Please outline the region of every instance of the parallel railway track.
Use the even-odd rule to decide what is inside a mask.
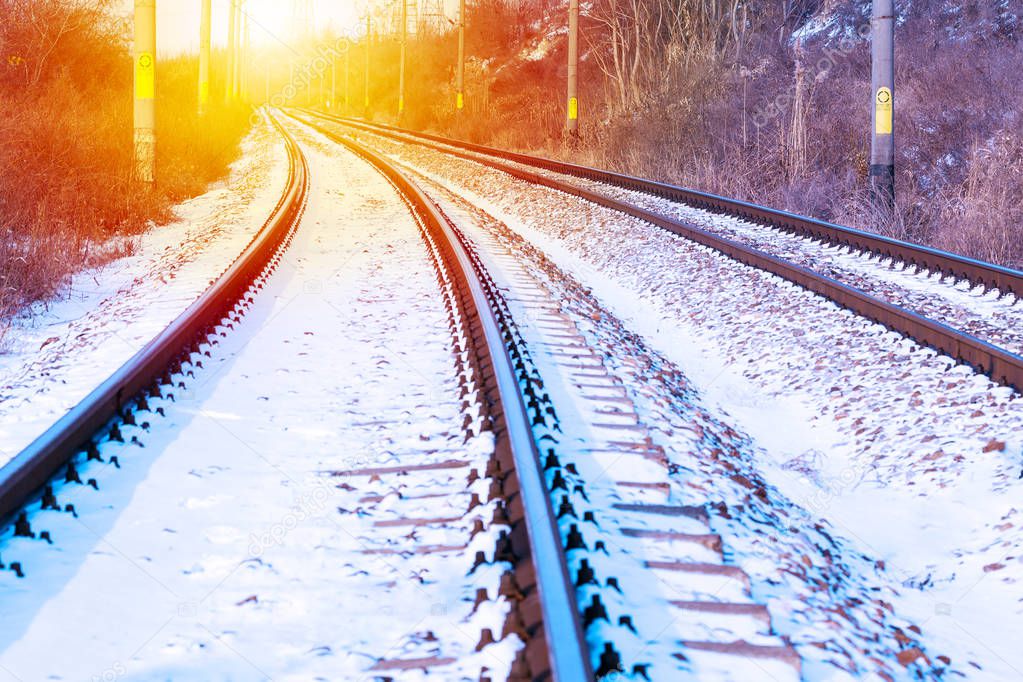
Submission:
[[[488,474],[497,469],[511,527],[511,546],[495,548],[494,561],[512,561],[518,588],[519,615],[510,617],[512,631],[524,629],[527,653],[513,677],[527,669],[529,679],[583,680],[619,672],[656,680],[671,666],[734,664],[766,666],[783,680],[799,674],[801,659],[791,644],[774,633],[767,609],[752,598],[749,575],[724,560],[726,541],[712,532],[712,518],[705,507],[682,504],[673,490],[669,457],[653,441],[618,380],[605,366],[598,351],[582,341],[576,322],[558,313],[555,301],[533,287],[529,270],[514,267],[496,280],[491,271],[493,258],[505,258],[501,245],[474,231],[471,237],[439,207],[435,187],[425,190],[408,179],[412,173],[360,144],[311,121],[295,117],[298,122],[366,159],[386,175],[406,199],[433,242],[470,277],[457,287],[470,292],[477,303],[462,314],[483,323],[489,355],[480,362],[487,394],[497,439],[497,462],[488,464]],[[559,380],[569,382],[578,395],[552,398],[551,377],[538,369],[537,350],[526,338],[538,328]],[[524,295],[533,301],[534,331],[511,314],[511,300]],[[566,445],[577,437],[580,419],[594,431],[582,452]],[[742,623],[741,635],[728,635],[721,622]],[[664,611],[650,622],[649,603],[662,601]],[[581,408],[587,416],[568,420],[559,414]],[[645,585],[634,578],[643,573]]]
[[[493,455],[470,474],[470,481],[486,478],[499,509],[489,526],[505,529],[491,551],[478,553],[476,561],[510,566],[499,596],[514,606],[501,637],[486,631],[476,651],[514,632],[526,643],[512,668],[511,679],[584,680],[620,672],[644,678],[651,671],[647,655],[651,640],[626,649],[621,643],[645,625],[635,602],[649,604],[661,583],[718,581],[666,602],[693,629],[663,650],[686,666],[703,656],[748,659],[798,677],[802,663],[794,646],[774,633],[769,611],[752,597],[749,574],[725,561],[727,540],[713,530],[713,498],[688,506],[673,498],[669,457],[653,442],[634,405],[597,350],[586,343],[578,326],[540,295],[537,304],[553,361],[585,395],[580,400],[596,428],[611,434],[581,453],[560,445],[561,421],[521,328],[511,311],[508,283],[495,279],[479,246],[398,163],[303,116],[294,119],[353,152],[386,176],[416,218],[445,292],[467,413],[474,399],[479,401],[482,421],[497,443]],[[287,141],[290,169],[287,187],[270,218],[237,261],[178,319],[60,421],[0,471],[0,521],[16,535],[50,537],[29,527],[24,511],[41,503],[43,509],[61,509],[62,484],[82,483],[74,463],[98,458],[97,445],[120,438],[120,429],[148,410],[147,399],[175,391],[175,377],[202,366],[203,351],[239,319],[280,261],[302,218],[309,182],[307,163],[293,135],[276,119],[272,121]],[[813,272],[694,227],[522,169],[494,162],[495,168],[642,219],[717,250],[745,264],[764,269],[987,372],[1003,383],[1023,388],[1023,361],[1017,356]],[[720,620],[741,621],[743,636],[722,641],[708,635]],[[645,558],[639,571],[629,569],[633,582],[617,579],[628,555]],[[621,466],[586,475],[603,458]],[[379,469],[334,473],[378,478]],[[346,125],[381,134],[381,129],[343,120]],[[659,576],[649,585],[637,584],[636,575]],[[407,664],[383,659],[375,670]],[[408,663],[425,669],[443,662]],[[385,133],[404,140],[407,133]]]
[[[545,408],[531,399],[536,388],[522,368],[521,348],[512,340],[519,336],[495,285],[459,235],[428,198],[382,157],[349,142],[345,145],[387,177],[416,217],[449,297],[449,320],[462,341],[455,350],[470,369],[464,376],[463,397],[467,405],[473,395],[483,396],[484,424],[494,433],[496,448],[491,460],[473,471],[474,476],[491,480],[491,501],[498,498],[500,511],[491,523],[510,528],[490,553],[477,559],[497,564],[510,560],[513,569],[502,583],[503,598],[517,605],[504,633],[515,632],[526,644],[511,672],[513,679],[585,680],[595,676],[562,537],[531,428]],[[184,377],[200,370],[211,345],[233,328],[278,265],[301,222],[310,182],[307,162],[294,137],[278,120],[270,117],[288,147],[289,175],[285,190],[267,222],[232,266],[192,305],[138,353],[0,471],[0,527],[17,537],[56,542],[40,522],[32,529],[30,513],[37,508],[76,513],[66,486],[99,485],[87,477],[87,461],[102,460],[98,447],[109,440],[121,440],[126,425],[144,424],[153,398],[172,397]],[[33,567],[5,554],[4,561],[19,575],[31,579]],[[377,665],[381,671],[404,662],[383,660]],[[478,646],[485,647],[495,634],[488,632]],[[426,668],[430,662],[411,663]],[[340,472],[351,477],[359,472]]]
[[[304,110],[304,114],[401,142],[416,144],[500,170],[520,180],[554,189],[650,223],[719,252],[742,263],[771,273],[824,297],[849,310],[949,356],[1004,385],[1023,391],[1023,357],[1017,354],[904,307],[887,302],[837,280],[768,253],[701,228],[564,181],[523,168],[528,166],[546,171],[583,178],[670,199],[704,209],[746,218],[822,241],[873,254],[974,285],[998,290],[1002,294],[1023,295],[1023,273],[940,251],[759,206],[596,169],[489,148],[436,136]]]
[[[1023,272],[900,240],[734,199],[600,169],[514,152],[377,123],[369,124],[362,120],[328,116],[334,120],[378,133],[382,132],[462,150],[475,154],[464,158],[479,160],[479,156],[487,156],[648,194],[709,211],[735,216],[814,239],[868,253],[957,280],[967,281],[976,286],[997,290],[1003,295],[1012,294],[1023,298]],[[307,111],[322,116],[321,112]]]

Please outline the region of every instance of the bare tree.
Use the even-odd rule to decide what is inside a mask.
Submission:
[[[26,87],[37,85],[49,70],[56,68],[68,68],[66,63],[55,65],[53,61],[54,55],[61,51],[75,35],[85,32],[94,32],[100,27],[107,26],[112,19],[110,12],[113,0],[0,0],[0,15],[5,18],[0,24],[0,46],[9,66],[21,67],[14,71]]]
[[[730,52],[737,55],[747,33],[747,0],[595,0],[588,16],[600,30],[590,41],[593,56],[607,80],[611,106],[618,113],[641,107],[654,96],[670,90],[677,70],[690,68],[696,60],[721,60]]]

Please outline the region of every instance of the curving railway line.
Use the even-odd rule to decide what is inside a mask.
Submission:
[[[310,110],[303,111],[374,132],[387,132],[409,140],[430,141],[450,149],[458,149],[473,153],[473,161],[482,156],[500,159],[667,199],[694,207],[736,216],[776,228],[895,261],[905,266],[931,271],[955,281],[964,280],[976,286],[997,290],[1002,295],[1023,296],[1023,272],[900,240],[734,199],[600,169],[494,148],[435,135],[356,119],[348,119]]]
[[[50,484],[59,469],[66,469],[63,478],[69,483],[76,479],[74,459],[84,453],[88,462],[96,458],[96,435],[105,432],[113,439],[121,438],[119,425],[134,424],[136,412],[148,412],[148,401],[176,390],[170,376],[182,373],[182,366],[202,367],[202,357],[237,321],[274,271],[300,222],[308,191],[308,170],[305,160],[293,138],[274,120],[274,125],[287,142],[289,172],[285,190],[265,223],[236,261],[210,286],[208,290],[162,332],[68,413],[0,470],[0,519],[7,518],[32,500],[42,499],[45,508],[60,507],[59,499],[55,499]]]
[[[682,218],[663,205],[644,201],[642,197],[654,197],[711,215],[718,213],[770,229],[798,235],[801,239],[859,253],[864,257],[886,261],[888,269],[897,266],[934,277],[951,290],[961,283],[1013,302],[1023,293],[1023,273],[945,252],[756,205],[610,172],[352,119],[345,119],[305,109],[305,113],[394,141],[418,145],[498,170],[525,182],[548,187],[647,222],[712,249],[742,263],[770,273],[824,297],[849,310],[949,356],[1004,385],[1023,389],[1023,344],[1014,310],[1003,318],[1002,326],[993,330],[945,320],[956,317],[937,305],[917,305],[904,290],[888,291],[871,281],[844,281],[836,277],[833,267],[771,248],[769,239],[747,239],[698,224],[687,211]]]
[[[721,515],[728,517],[729,504],[715,494],[690,494],[678,472],[687,466],[662,448],[641,403],[643,389],[665,380],[655,369],[661,362],[645,350],[619,367],[608,361],[630,343],[613,332],[607,347],[591,338],[592,321],[606,319],[601,311],[566,313],[565,301],[588,296],[586,288],[564,283],[566,275],[455,190],[391,156],[389,163],[418,184],[494,280],[519,331],[509,336],[521,345],[518,363],[545,393],[528,395],[528,403],[548,409],[534,417],[533,432],[541,446],[549,491],[553,496],[594,670],[598,677],[617,670],[639,678],[661,679],[666,673],[735,679],[799,679],[805,668],[802,651],[815,659],[830,647],[804,641],[801,649],[777,631],[750,575],[736,562],[732,536],[721,525]],[[881,646],[891,656],[920,646],[894,612]],[[341,145],[366,146],[355,136],[310,116],[295,116],[296,122]],[[642,379],[630,375],[634,367],[650,364],[652,374]],[[672,401],[685,402],[684,390],[674,385]],[[694,417],[684,411],[677,417],[683,424]],[[706,437],[704,427],[695,423],[690,428]],[[800,640],[814,635],[801,631]]]
[[[472,465],[468,483],[486,482],[493,514],[486,525],[504,529],[496,545],[478,555],[473,572],[483,563],[511,564],[494,599],[514,601],[514,630],[526,643],[511,674],[522,679],[580,680],[594,677],[563,545],[547,486],[531,424],[542,417],[530,377],[521,368],[523,351],[512,340],[517,334],[492,281],[433,203],[396,169],[371,151],[348,143],[349,149],[384,174],[414,215],[431,255],[449,315],[469,437],[477,420],[481,431],[493,433],[494,453]],[[89,478],[94,467],[121,467],[117,455],[104,460],[99,449],[108,442],[125,442],[125,433],[161,428],[162,402],[169,401],[204,369],[203,361],[235,328],[281,262],[302,221],[310,184],[308,163],[293,134],[275,118],[270,119],[287,143],[290,169],[286,189],[266,223],[235,263],[192,305],[163,332],[50,429],[0,470],[0,513],[7,537],[59,544],[64,538],[45,527],[46,517],[37,518],[36,509],[78,515],[74,504],[65,503],[79,485],[101,490],[96,478]],[[333,471],[330,476],[347,481],[450,468],[445,464]],[[404,660],[384,657],[374,670],[428,668],[450,662],[431,658]],[[23,560],[8,547],[4,559],[11,572],[28,581],[39,567]],[[477,493],[469,507],[476,533],[483,529]],[[486,629],[478,648],[494,640],[493,629]],[[473,610],[486,600],[487,589],[482,589]],[[407,519],[395,519],[394,527],[407,524]]]
[[[510,581],[519,595],[517,614],[528,649],[523,661],[530,679],[552,678],[556,680],[591,679],[593,674],[559,525],[555,516],[532,426],[545,418],[545,408],[535,400],[541,386],[527,371],[523,361],[529,354],[515,339],[521,338],[496,286],[455,227],[440,212],[434,203],[392,164],[366,148],[339,137],[330,136],[373,165],[390,180],[417,217],[436,258],[441,279],[451,287],[456,329],[461,333],[471,369],[466,379],[485,396],[486,429],[495,432],[495,454],[485,467],[491,483],[491,500],[502,498],[507,517],[496,522],[508,525],[508,533],[488,561],[507,561],[515,567]]]
[[[428,198],[395,167],[367,149],[345,141],[345,146],[384,175],[413,213],[429,251],[448,310],[469,438],[475,428],[493,434],[494,450],[489,458],[469,463],[469,487],[476,490],[484,483],[493,517],[484,521],[478,493],[468,507],[476,535],[486,522],[488,534],[503,528],[491,549],[478,552],[471,573],[484,564],[509,565],[493,598],[515,605],[497,641],[511,633],[525,642],[511,670],[512,679],[592,679],[595,667],[603,666],[602,675],[617,669],[618,655],[609,642],[583,636],[583,611],[576,605],[576,575],[570,575],[565,544],[569,535],[554,512],[547,479],[561,474],[550,453],[544,466],[532,429],[547,417],[549,399],[539,402],[542,380],[525,369],[529,354],[494,282],[461,235]],[[93,470],[121,467],[118,455],[103,457],[106,445],[139,441],[139,433],[161,428],[165,408],[204,368],[215,346],[232,334],[279,265],[301,224],[310,188],[309,166],[293,134],[275,118],[272,122],[287,142],[290,170],[286,188],[268,220],[239,259],[182,315],[67,415],[0,470],[0,506],[7,537],[59,546],[68,539],[50,530],[50,524],[68,530],[46,513],[79,514],[71,500],[81,485],[103,492]],[[446,463],[339,470],[330,473],[349,489],[352,482],[450,468]],[[381,671],[445,666],[452,661],[441,658],[384,658],[372,669]],[[5,568],[28,582],[43,567],[20,559],[17,545],[5,547]],[[408,526],[408,518],[377,522],[381,528]],[[476,650],[495,642],[495,633],[487,628]],[[483,588],[473,608],[474,612],[489,598]],[[412,524],[430,526],[442,523],[426,519]],[[400,550],[365,550],[390,556]],[[431,548],[414,551],[451,552],[451,548]],[[598,646],[599,655],[590,657],[590,646]]]
[[[702,504],[684,504],[673,489],[668,458],[654,443],[620,381],[601,360],[601,351],[587,344],[575,320],[558,313],[560,297],[520,263],[521,257],[470,221],[452,219],[437,203],[438,189],[419,177],[428,195],[409,179],[411,173],[350,139],[305,120],[310,129],[368,159],[392,180],[422,219],[461,251],[465,264],[485,292],[476,309],[498,322],[497,355],[507,353],[507,380],[502,380],[501,405],[514,400],[515,415],[505,413],[504,424],[517,424],[522,436],[513,440],[512,457],[500,471],[513,471],[526,518],[533,568],[515,570],[515,576],[536,574],[545,628],[543,641],[555,680],[603,678],[615,672],[654,679],[674,667],[700,674],[719,674],[730,666],[751,676],[766,671],[776,679],[798,679],[801,663],[795,648],[773,631],[768,610],[753,598],[749,575],[725,560],[726,542],[712,530],[708,499]],[[521,613],[530,679],[544,678],[548,671],[537,667],[529,648],[537,645],[533,632],[537,614]],[[520,608],[532,604],[533,580],[521,580]],[[541,350],[557,361],[546,368],[539,358]],[[578,656],[577,663],[558,662],[559,655]],[[521,558],[513,540],[511,557],[516,564]],[[568,444],[578,440],[589,446],[581,450]],[[663,606],[651,615],[650,603]],[[462,200],[462,210],[473,210]],[[516,535],[514,514],[511,537]]]
[[[557,314],[557,299],[525,269],[495,278],[498,266],[487,253],[503,248],[483,235],[471,236],[395,164],[353,141],[312,125],[313,129],[381,172],[414,216],[443,294],[461,396],[466,441],[490,433],[494,450],[483,459],[336,469],[326,473],[363,505],[384,502],[390,480],[404,489],[412,478],[468,469],[468,484],[433,478],[421,486],[434,492],[425,496],[458,507],[469,490],[475,490],[464,513],[434,520],[399,512],[375,522],[384,544],[359,551],[393,563],[418,555],[476,554],[469,574],[498,573],[501,585],[478,589],[471,611],[507,607],[503,625],[482,629],[475,651],[521,641],[508,672],[509,679],[581,680],[621,673],[647,678],[670,663],[705,670],[745,664],[770,670],[780,679],[799,677],[800,659],[793,646],[773,633],[767,609],[752,597],[749,575],[725,562],[723,539],[713,531],[705,506],[682,504],[672,496],[668,461],[654,444],[616,378],[582,339],[577,323]],[[165,418],[174,403],[218,361],[216,345],[232,342],[249,310],[265,292],[302,225],[313,179],[293,125],[271,118],[288,147],[289,174],[285,190],[268,220],[236,262],[182,315],[60,421],[0,470],[0,509],[5,520],[3,559],[10,573],[29,584],[47,571],[47,552],[64,546],[75,526],[53,514],[77,518],[85,506],[78,491],[88,487],[101,501],[111,476],[152,433],[176,428]],[[380,655],[370,671],[441,670],[458,662],[449,657]],[[389,533],[410,526],[430,532],[459,525],[472,527],[467,544],[425,544]],[[525,315],[545,331],[536,339],[522,325],[521,297],[531,301]],[[537,345],[553,350],[559,364],[545,368],[534,356]],[[594,447],[585,454],[560,442],[583,437]],[[579,396],[558,395],[559,373],[567,377]],[[669,615],[650,616],[650,604],[662,603]],[[673,627],[680,616],[705,626]]]

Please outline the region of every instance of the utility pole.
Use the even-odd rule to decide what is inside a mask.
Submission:
[[[337,61],[336,54],[332,53],[331,62],[331,90],[330,99],[328,104],[328,108],[333,109],[336,107],[336,83],[337,85],[336,72]]]
[[[460,0],[459,13],[458,57],[458,61],[456,85],[456,111],[460,112],[464,109],[465,100],[464,96],[465,56],[466,4],[465,0]]]
[[[155,184],[156,148],[155,117],[155,70],[156,48],[156,11],[155,0],[134,0],[134,43],[133,47],[134,67],[134,157],[135,163],[134,174],[136,180],[151,187]]]
[[[895,21],[893,0],[874,0],[872,10],[872,118],[873,126],[869,174],[875,208],[887,213],[893,211],[895,206],[895,175],[894,164],[895,158],[894,129],[894,33]]]
[[[402,118],[404,113],[405,103],[405,82],[406,60],[407,38],[408,18],[407,14],[408,4],[408,0],[401,0],[401,31],[399,84],[398,103],[398,110],[399,122]]]
[[[205,115],[208,109],[210,93],[210,64],[211,42],[211,26],[212,0],[202,0],[200,37],[199,74],[198,94],[199,102],[199,116]]]
[[[344,115],[348,117],[350,109],[350,68],[351,46],[351,41],[346,42],[345,57],[345,69],[344,92]]]
[[[578,89],[578,48],[579,38],[578,34],[579,28],[579,0],[570,0],[569,5],[568,65],[568,71],[567,75],[568,85],[567,118],[567,132],[572,136],[578,136],[578,120],[579,112]]]
[[[371,62],[370,51],[372,39],[372,22],[371,15],[367,12],[367,27],[365,46],[365,69],[364,92],[364,118],[368,119],[370,111],[370,81],[371,69],[370,71]]]
[[[243,27],[243,36],[241,53],[242,57],[239,61],[239,77],[241,97],[246,104],[250,103],[251,60],[250,33],[251,25],[250,18],[246,12],[241,18],[241,24]]]
[[[232,93],[232,99],[237,100],[241,93],[241,64],[242,52],[241,48],[243,36],[242,21],[242,5],[245,0],[235,0],[234,4],[236,33],[235,38],[232,82],[233,86]]]
[[[225,102],[229,103],[233,100],[234,86],[233,80],[234,76],[235,47],[237,39],[236,12],[236,5],[239,0],[230,0],[229,28],[227,52],[227,70],[225,84]]]

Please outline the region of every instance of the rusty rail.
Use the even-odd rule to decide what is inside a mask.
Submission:
[[[950,254],[766,208],[598,170],[450,140],[436,136],[342,118],[306,110],[305,114],[401,141],[412,141],[467,160],[485,164],[526,182],[545,186],[645,221],[715,250],[746,265],[771,273],[828,299],[838,305],[949,356],[1002,384],[1023,393],[1023,357],[907,309],[885,302],[847,285],[759,250],[700,228],[569,183],[505,163],[500,159],[644,191],[656,188],[709,203],[707,207],[737,215],[746,215],[740,211],[753,211],[769,224],[803,225],[798,230],[812,231],[820,238],[878,253],[892,254],[910,264],[970,279],[970,272],[977,277],[976,283],[989,283],[1003,292],[1023,296],[1023,273]]]

